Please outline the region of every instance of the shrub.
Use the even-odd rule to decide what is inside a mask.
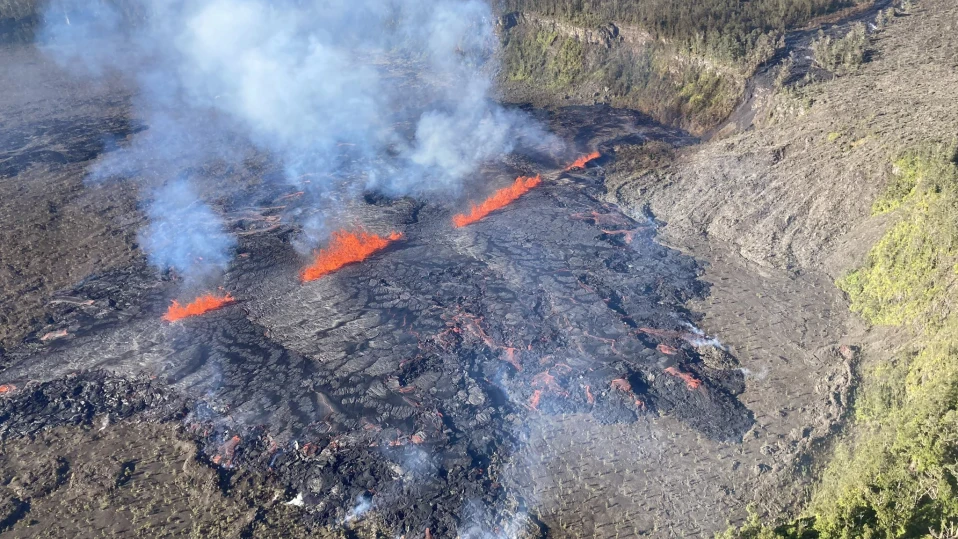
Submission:
[[[838,74],[846,73],[855,70],[864,63],[867,49],[870,41],[864,23],[857,23],[844,37],[837,39],[821,34],[812,44],[813,54],[817,64],[828,71]]]
[[[922,177],[935,172],[928,169],[929,160],[916,155],[905,155],[894,162],[892,181],[888,185],[885,190],[873,204],[872,213],[876,215],[886,213],[894,210],[901,206],[915,191]]]
[[[554,85],[561,88],[571,85],[578,77],[583,68],[583,49],[582,45],[577,39],[564,39],[556,52],[554,57],[548,62],[548,67]]]
[[[777,89],[783,89],[788,83],[792,77],[793,73],[792,73],[794,66],[794,60],[792,56],[788,56],[780,65],[776,73],[776,76],[774,82],[774,87]]]
[[[938,148],[907,153],[895,161],[896,177],[875,208],[899,208],[901,218],[870,251],[865,266],[846,277],[838,284],[849,293],[853,307],[869,321],[881,324],[913,324],[923,335],[918,345],[890,363],[875,364],[866,373],[856,401],[856,437],[841,444],[823,475],[823,482],[809,509],[820,537],[864,537],[945,536],[958,520],[958,392],[958,317],[952,292],[958,283],[954,265],[958,258],[958,172],[948,153]]]
[[[896,176],[881,200],[897,208],[898,220],[871,250],[864,266],[841,280],[838,285],[849,293],[853,308],[874,324],[910,324],[919,338],[893,361],[875,362],[863,370],[861,386],[856,390],[854,428],[834,449],[818,487],[802,518],[774,529],[754,518],[724,536],[731,538],[843,538],[954,537],[958,520],[958,311],[954,292],[958,286],[958,176],[952,151],[937,147],[907,153],[895,160]]]
[[[927,153],[910,154],[896,160],[897,177],[872,208],[883,213],[907,204],[903,216],[871,250],[863,267],[849,274],[836,284],[849,295],[852,309],[873,323],[895,325],[928,318],[954,274],[955,263],[958,259],[958,174],[953,163],[941,154],[934,155]]]

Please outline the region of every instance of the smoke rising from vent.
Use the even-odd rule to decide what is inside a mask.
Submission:
[[[228,252],[235,244],[235,239],[222,231],[222,224],[217,216],[196,194],[192,187],[183,180],[173,180],[156,191],[154,201],[147,206],[148,226],[140,232],[139,240],[151,263],[160,268],[194,269],[225,270],[229,261]]]
[[[319,204],[338,205],[347,197],[371,188],[395,195],[455,192],[480,164],[521,147],[543,150],[558,144],[523,113],[501,107],[490,99],[498,43],[490,7],[482,0],[333,0],[315,3],[302,0],[98,0],[55,0],[47,7],[39,43],[61,64],[89,76],[120,74],[136,84],[136,113],[150,128],[98,163],[91,176],[136,175],[147,166],[158,182],[177,180],[173,187],[154,188],[147,212],[151,220],[143,244],[153,262],[190,274],[225,265],[233,242],[223,238],[223,224],[215,225],[215,213],[203,204],[203,177],[181,178],[174,173],[215,159],[242,164],[241,139],[281,162],[288,182],[302,183]],[[185,206],[201,209],[203,226],[174,225]]]

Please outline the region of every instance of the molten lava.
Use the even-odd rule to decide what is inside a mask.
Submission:
[[[565,171],[569,171],[577,169],[584,169],[587,163],[591,161],[600,157],[602,155],[598,152],[593,152],[589,154],[581,157],[580,157],[567,167],[566,167]]]
[[[661,343],[656,346],[658,351],[664,354],[670,355],[674,355],[678,353],[677,349],[671,346],[667,345],[663,343]]]
[[[326,249],[321,249],[317,254],[313,264],[304,270],[301,275],[303,281],[312,281],[332,272],[336,271],[349,264],[363,261],[376,252],[381,250],[394,241],[398,240],[402,237],[401,233],[393,232],[387,237],[383,237],[360,230],[352,232],[341,230],[332,233],[332,239]]]
[[[478,205],[473,205],[469,214],[458,214],[453,217],[453,222],[456,227],[462,227],[480,220],[496,210],[500,209],[513,202],[526,193],[541,183],[541,179],[538,175],[534,177],[520,177],[515,180],[514,184],[508,187],[497,190],[494,194]]]
[[[538,410],[538,406],[543,393],[543,391],[536,389],[533,393],[529,400],[529,408],[533,410]]]
[[[669,367],[665,369],[665,372],[673,376],[677,377],[681,379],[686,383],[687,387],[690,391],[696,389],[700,386],[702,382],[690,374],[682,372],[677,369],[673,367]]]
[[[220,308],[233,302],[234,298],[228,294],[222,297],[218,297],[211,294],[206,294],[186,305],[181,305],[174,299],[163,318],[164,321],[173,322],[188,317],[200,315],[213,310]]]
[[[232,464],[236,449],[240,445],[241,439],[239,436],[234,435],[231,439],[220,446],[219,451],[211,460],[214,464],[219,465],[222,463],[227,467],[232,467]]]

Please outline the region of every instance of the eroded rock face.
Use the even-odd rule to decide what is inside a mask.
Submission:
[[[567,37],[573,38],[580,42],[599,46],[608,49],[621,42],[634,46],[644,46],[653,42],[654,38],[649,32],[637,26],[612,23],[607,23],[595,28],[579,26],[554,18],[531,12],[513,12],[501,15],[498,21],[499,31],[507,31],[516,26],[522,24],[543,28]]]

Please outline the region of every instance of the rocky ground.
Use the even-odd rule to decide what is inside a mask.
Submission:
[[[771,402],[812,389],[817,406],[781,406],[781,415],[805,414],[800,432],[779,432],[767,451],[785,467],[801,472],[782,475],[780,487],[770,481],[768,491],[791,494],[761,496],[758,506],[773,515],[802,496],[803,477],[814,476],[817,447],[828,448],[829,433],[847,405],[848,385],[861,370],[888,360],[914,338],[906,331],[866,326],[858,317],[847,314],[847,304],[833,280],[861,264],[866,252],[887,229],[888,215],[872,215],[871,206],[892,176],[892,162],[901,152],[931,143],[953,141],[957,117],[953,105],[958,48],[948,36],[958,24],[958,12],[952,3],[930,0],[896,16],[887,28],[872,35],[868,61],[853,73],[774,93],[745,103],[758,113],[734,117],[726,134],[685,151],[666,163],[608,174],[609,197],[643,215],[649,212],[666,222],[659,239],[708,263],[703,279],[711,284],[709,299],[694,307],[705,314],[701,327],[722,336],[752,374],[766,377],[767,383],[749,385],[742,399]],[[838,343],[849,345],[845,358],[833,352]]]
[[[574,416],[606,428],[623,422],[640,431],[662,417],[676,418],[670,427],[713,445],[734,447],[753,423],[753,413],[737,399],[746,379],[734,360],[695,326],[699,316],[685,307],[686,301],[706,295],[695,261],[653,241],[656,225],[648,219],[633,220],[603,201],[602,167],[563,173],[561,163],[519,157],[485,170],[467,194],[477,198],[523,174],[545,173],[545,183],[502,212],[461,230],[451,226],[451,214],[464,205],[390,198],[371,192],[349,209],[351,220],[377,232],[400,231],[404,237],[375,258],[310,284],[297,278],[310,256],[296,248],[297,219],[313,210],[305,196],[260,181],[264,171],[252,165],[239,171],[211,166],[201,171],[211,189],[232,183],[234,196],[220,196],[217,206],[240,242],[235,262],[219,284],[239,301],[205,317],[170,324],[160,319],[171,298],[188,299],[199,290],[184,288],[177,276],[149,268],[135,245],[143,220],[135,201],[137,183],[121,177],[93,183],[85,176],[100,156],[143,127],[130,118],[122,85],[105,84],[75,93],[72,82],[30,48],[11,47],[10,64],[23,66],[24,82],[10,81],[10,109],[18,111],[4,146],[4,218],[9,234],[4,311],[3,394],[4,484],[10,498],[2,524],[11,534],[80,530],[79,535],[154,529],[162,523],[203,530],[205,520],[186,517],[165,482],[177,480],[162,465],[142,480],[134,469],[150,469],[157,459],[188,463],[186,481],[205,465],[219,476],[218,495],[201,486],[185,495],[224,503],[230,519],[214,535],[246,534],[270,522],[275,504],[300,508],[296,521],[313,530],[393,531],[415,535],[466,533],[535,535],[563,525],[534,501],[539,481],[521,479],[525,469],[510,469],[541,417]],[[689,144],[683,133],[656,127],[641,115],[604,108],[570,108],[546,118],[564,138],[584,149],[612,140]],[[182,426],[162,432],[149,455],[130,457],[144,446],[122,444],[123,433],[141,421]],[[69,451],[53,447],[55,467],[18,459],[46,436],[80,443]],[[79,471],[95,466],[105,449],[112,455],[101,477],[83,483]],[[27,81],[47,81],[49,92],[30,93]],[[235,481],[252,483],[252,498],[237,494]],[[89,515],[94,500],[108,517]]]
[[[742,257],[763,268],[775,268],[796,273],[814,269],[835,277],[853,266],[883,231],[882,217],[870,218],[870,207],[889,179],[893,154],[931,139],[952,138],[957,116],[949,90],[955,84],[958,47],[948,36],[957,24],[955,6],[933,0],[919,4],[910,15],[898,15],[886,30],[873,35],[869,61],[856,71],[798,93],[785,92],[775,97],[755,120],[755,128],[696,148],[663,172],[620,174],[610,182],[610,190],[621,203],[649,204],[653,212],[668,221],[667,234],[676,240],[705,237],[725,241]]]
[[[259,188],[260,169],[219,173],[214,181],[247,183],[262,203],[220,204],[241,239],[238,256],[222,285],[240,301],[206,317],[171,326],[158,319],[170,298],[183,293],[174,278],[148,269],[135,241],[142,222],[135,182],[88,183],[83,177],[96,157],[145,127],[131,117],[128,92],[119,81],[93,86],[71,80],[29,46],[6,46],[0,52],[19,77],[0,77],[0,115],[0,347],[0,485],[4,490],[0,529],[6,536],[123,534],[229,536],[405,533],[413,537],[476,533],[555,537],[706,536],[743,517],[750,502],[771,513],[790,508],[806,485],[796,478],[841,423],[857,361],[884,353],[890,339],[852,319],[832,279],[854,264],[883,229],[883,218],[865,218],[887,175],[888,151],[958,125],[942,81],[955,79],[954,7],[941,0],[928,0],[875,37],[871,63],[802,97],[787,93],[774,97],[749,131],[700,145],[681,132],[658,127],[640,115],[597,107],[570,107],[542,116],[562,138],[606,155],[583,172],[561,174],[561,164],[518,158],[485,171],[476,196],[519,175],[546,171],[545,184],[501,214],[460,231],[446,226],[455,207],[370,195],[354,209],[374,231],[401,230],[406,238],[369,262],[305,286],[295,276],[307,259],[290,244],[297,230],[283,211],[297,209],[297,198]],[[651,148],[650,140],[679,149],[643,168],[615,166],[627,147]]]
[[[71,285],[87,275],[129,263],[137,255],[134,246],[135,226],[141,218],[136,210],[136,190],[130,185],[90,186],[83,181],[88,162],[106,149],[107,142],[121,140],[136,129],[129,121],[129,94],[117,84],[92,85],[75,81],[30,47],[9,45],[3,49],[4,62],[16,76],[0,76],[4,127],[0,132],[0,220],[5,224],[0,231],[0,243],[3,247],[0,266],[0,349],[18,343],[38,320],[39,311],[53,291]]]

